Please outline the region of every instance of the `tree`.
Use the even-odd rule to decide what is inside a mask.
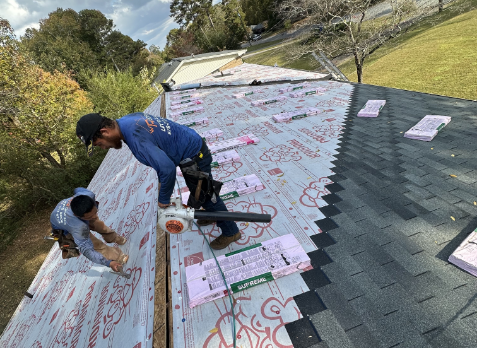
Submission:
[[[34,200],[54,202],[62,198],[71,191],[73,185],[80,184],[84,185],[93,176],[95,169],[90,165],[78,160],[78,149],[82,148],[84,158],[84,146],[80,145],[75,135],[75,125],[80,116],[92,111],[92,104],[87,98],[86,94],[70,76],[56,71],[52,73],[46,72],[19,51],[18,46],[6,33],[14,33],[8,27],[8,21],[0,21],[3,25],[0,52],[0,165],[0,176],[8,183],[7,196],[9,200],[22,200],[26,204]]]
[[[211,17],[212,4],[212,0],[172,0],[170,7],[171,16],[182,28],[187,27],[190,23],[195,22],[200,15],[205,14],[209,20],[211,27],[215,29],[214,24]]]
[[[145,48],[146,44],[140,40],[135,41],[128,36],[114,29],[114,24],[112,20],[105,17],[100,11],[84,9],[78,13],[71,9],[64,10],[59,8],[55,11],[50,13],[48,18],[41,20],[39,29],[29,28],[22,40],[23,46],[30,54],[36,63],[51,74],[56,70],[63,72],[71,71],[75,79],[84,87],[87,77],[84,73],[91,70],[104,70],[111,67],[121,70],[127,70],[130,66],[137,75],[144,65],[150,66],[151,62],[148,58],[149,53]]]
[[[95,110],[105,116],[115,119],[131,113],[144,111],[154,100],[158,96],[156,90],[151,85],[155,72],[154,68],[150,73],[145,67],[138,75],[134,76],[131,69],[124,71],[119,71],[110,70],[105,73],[95,73],[87,82],[89,93],[88,92],[89,99],[93,102]]]
[[[415,11],[416,7],[413,0],[392,0],[392,14],[368,21],[367,15],[370,8],[380,0],[283,0],[277,9],[282,18],[299,18],[308,17],[309,21],[318,24],[318,29],[306,36],[300,49],[293,53],[294,58],[319,49],[329,56],[334,57],[341,55],[352,55],[355,63],[358,80],[361,84],[363,77],[363,68],[366,58],[391,38],[400,34],[403,28],[403,22]]]
[[[167,41],[166,46],[163,53],[165,61],[169,61],[174,58],[188,56],[192,54],[199,54],[203,52],[201,48],[196,45],[197,39],[192,30],[176,29],[172,29],[167,36]]]

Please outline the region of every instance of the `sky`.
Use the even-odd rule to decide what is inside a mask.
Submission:
[[[113,20],[117,30],[135,40],[139,39],[147,43],[148,47],[153,44],[163,49],[166,43],[166,36],[171,29],[179,27],[169,16],[170,12],[169,7],[169,0],[66,0],[59,1],[49,0],[0,0],[0,17],[8,20],[15,31],[17,38],[24,34],[26,29],[31,27],[38,28],[40,19],[47,18],[49,13],[54,11],[59,7],[66,9],[70,8],[78,12],[84,9],[93,9],[101,11],[106,17]]]

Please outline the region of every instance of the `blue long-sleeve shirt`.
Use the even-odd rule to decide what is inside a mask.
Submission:
[[[92,192],[84,188],[76,188],[74,191],[74,196],[60,201],[53,211],[50,217],[50,221],[53,228],[65,231],[71,234],[81,253],[94,263],[103,265],[109,267],[111,261],[107,259],[101,254],[94,250],[93,244],[89,236],[90,231],[88,222],[77,217],[73,213],[70,207],[71,200],[75,197],[81,195],[85,195],[90,197],[95,201],[95,194]]]
[[[201,148],[202,144],[202,139],[198,133],[192,129],[169,120],[143,113],[135,113],[125,116],[117,120],[121,132],[126,143],[138,161],[145,165],[152,167],[156,170],[161,185],[158,199],[160,203],[168,204],[173,191],[176,175],[176,168],[183,159],[188,158],[192,158],[197,155]]]

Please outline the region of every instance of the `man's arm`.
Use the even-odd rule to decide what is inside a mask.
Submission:
[[[155,144],[150,144],[150,146],[142,146],[141,153],[144,158],[146,165],[150,166],[156,170],[160,184],[158,201],[162,204],[169,204],[171,195],[172,195],[176,178],[176,166],[168,156],[159,148]]]
[[[94,250],[93,244],[89,236],[89,229],[85,224],[81,231],[74,231],[70,232],[72,235],[76,244],[77,244],[80,251],[83,255],[94,263],[102,265],[108,267],[110,267],[111,260],[106,259],[103,255],[98,252]]]

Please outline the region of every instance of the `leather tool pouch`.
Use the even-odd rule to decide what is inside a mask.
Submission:
[[[58,230],[54,229],[52,231],[52,236],[59,239],[56,241],[58,241],[59,247],[62,252],[62,258],[65,259],[74,257],[78,257],[80,254],[78,247],[73,238],[69,238],[65,236],[62,230]]]
[[[191,190],[187,205],[195,209],[199,209],[209,197],[214,202],[219,196],[222,183],[218,181],[212,180],[208,173],[200,171],[195,161],[190,159],[184,159],[179,165],[186,183],[189,188],[195,188]]]

